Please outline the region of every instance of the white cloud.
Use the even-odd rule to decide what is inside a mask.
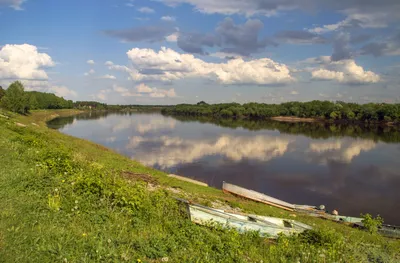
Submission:
[[[170,22],[176,21],[176,18],[171,16],[163,16],[162,15],[161,20],[165,21],[169,21]]]
[[[151,49],[146,49],[134,48],[128,51],[127,54],[132,63],[132,68],[116,65],[109,66],[110,69],[118,70],[128,72],[133,81],[153,80],[164,81],[172,81],[187,78],[205,78],[215,80],[223,84],[282,84],[295,81],[295,78],[291,76],[289,68],[284,64],[277,63],[268,58],[264,58],[249,60],[245,60],[242,58],[233,59],[223,63],[212,63],[206,62],[198,58],[191,54],[181,54],[169,48],[162,47],[160,51],[157,52]]]
[[[380,76],[372,71],[368,71],[364,70],[361,66],[357,65],[353,59],[348,59],[344,60],[325,62],[321,64],[323,68],[315,69],[311,70],[312,79],[321,80],[333,80],[342,83],[354,84],[358,84],[375,83],[380,81]]]
[[[116,77],[112,75],[107,74],[102,76],[99,78],[106,79],[110,79],[115,80],[116,78]]]
[[[87,64],[92,65],[96,64],[95,63],[94,60],[89,60],[88,59]]]
[[[48,91],[53,93],[57,95],[58,96],[66,98],[73,97],[77,97],[77,93],[74,91],[64,86],[53,86],[49,88]]]
[[[294,90],[289,93],[292,95],[296,95],[300,94],[296,91]]]
[[[135,87],[135,88],[137,92],[142,93],[150,93],[154,90],[145,84],[143,83],[140,84]]]
[[[177,42],[179,36],[179,32],[176,32],[172,34],[167,36],[165,39],[167,40],[165,41],[172,42]]]
[[[45,68],[54,66],[55,64],[50,56],[45,53],[39,53],[37,47],[29,44],[15,45],[7,44],[7,45],[0,47],[0,79],[14,79],[37,80],[47,80],[49,75],[45,72]]]
[[[180,164],[191,163],[206,156],[221,155],[233,161],[238,162],[247,159],[266,162],[276,157],[282,156],[287,150],[290,140],[265,135],[261,135],[250,137],[235,137],[228,135],[223,135],[213,140],[187,140],[176,137],[163,136],[159,138],[147,138],[139,136],[130,137],[130,142],[126,148],[138,148],[142,142],[151,142],[161,144],[158,149],[154,154],[141,156],[137,156],[138,160],[147,165],[158,165],[165,169]]]
[[[107,66],[111,66],[115,64],[111,61],[106,61],[105,64]]]
[[[146,13],[148,14],[156,12],[154,10],[154,9],[147,7],[140,7],[142,8],[138,8],[137,10],[142,13]]]
[[[86,76],[87,76],[91,75],[95,73],[95,70],[93,69],[91,69],[87,72],[83,74]]]

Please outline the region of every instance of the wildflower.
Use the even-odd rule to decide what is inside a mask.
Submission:
[[[85,233],[83,233],[82,236],[85,237],[88,235]]]
[[[137,259],[137,262],[139,263],[143,262],[139,259]]]
[[[77,210],[78,208],[78,206],[75,206],[74,209]]]
[[[107,242],[110,243],[111,243],[111,239],[108,239]]]
[[[58,188],[55,188],[55,192],[58,192]]]
[[[78,200],[75,200],[75,204],[78,204]]]
[[[168,262],[169,258],[168,257],[164,257],[160,260],[163,262]]]
[[[64,181],[66,180],[62,180],[62,183],[66,182]]]

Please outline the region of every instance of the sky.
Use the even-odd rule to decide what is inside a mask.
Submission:
[[[88,0],[84,1],[72,0],[0,0],[0,85],[7,88],[10,83],[16,80],[22,81],[26,90],[34,90],[54,93],[67,99],[78,100],[93,100],[111,104],[162,104],[195,103],[202,100],[211,103],[237,102],[241,103],[252,102],[277,103],[289,101],[331,100],[363,103],[374,102],[400,103],[400,0],[223,0]]]

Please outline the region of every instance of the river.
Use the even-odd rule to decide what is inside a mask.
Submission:
[[[325,124],[319,123],[287,123],[271,121],[215,120],[164,116],[159,113],[132,113],[128,114],[116,113],[93,112],[75,116],[56,119],[48,123],[49,127],[56,128],[62,132],[77,137],[87,139],[115,150],[120,153],[157,169],[203,181],[219,189],[224,181],[255,190],[292,203],[315,205],[323,204],[330,210],[337,209],[341,215],[358,216],[362,213],[380,214],[387,223],[400,224],[400,133],[397,127],[374,127]]]

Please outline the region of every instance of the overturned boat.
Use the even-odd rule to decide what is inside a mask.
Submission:
[[[278,199],[258,192],[251,190],[235,185],[225,182],[223,182],[222,190],[229,193],[243,197],[249,199],[267,204],[283,209],[290,211],[304,212],[315,213],[321,213],[321,210],[316,207],[316,206],[292,204]]]

